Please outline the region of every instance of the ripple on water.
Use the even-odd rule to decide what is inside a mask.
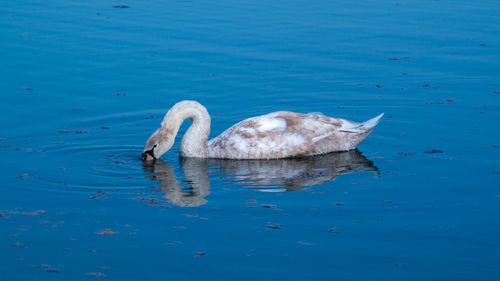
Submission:
[[[11,135],[2,143],[11,155],[8,159],[17,159],[11,164],[22,162],[22,167],[13,168],[15,183],[16,187],[23,188],[30,190],[66,193],[94,193],[100,191],[123,191],[130,193],[144,188],[153,185],[145,172],[141,158],[143,140],[151,131],[139,124],[147,123],[148,118],[157,112],[142,111],[140,112],[126,112],[104,115],[93,115],[89,113],[76,119],[64,118],[56,126],[43,126],[30,131],[36,134],[17,136]]]
[[[35,167],[36,175],[32,178],[37,181],[20,185],[30,189],[55,191],[56,192],[93,192],[98,190],[109,191],[132,191],[145,188],[146,183],[145,176],[140,154],[142,150],[142,146],[137,145],[133,146],[117,145],[87,145],[67,143],[55,143],[47,146],[43,148],[44,152],[36,154],[26,154],[25,161],[28,165],[31,163],[44,163]],[[36,157],[42,157],[44,162],[38,161]]]

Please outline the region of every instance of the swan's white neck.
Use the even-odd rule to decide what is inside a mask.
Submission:
[[[205,107],[195,101],[182,101],[173,106],[167,113],[162,121],[161,128],[166,130],[172,139],[176,136],[181,125],[185,119],[189,119],[193,122],[183,137],[180,146],[180,154],[184,157],[206,157],[207,153],[207,145],[206,145],[210,131],[210,125],[211,121],[208,112]]]

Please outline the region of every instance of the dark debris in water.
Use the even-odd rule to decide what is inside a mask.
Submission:
[[[442,150],[436,149],[431,149],[433,150],[426,151],[423,153],[429,154],[444,153]]]
[[[441,88],[441,86],[433,85],[427,83],[423,85],[423,87],[432,88]]]
[[[49,272],[55,273],[60,272],[55,268],[48,268],[44,271]]]
[[[398,155],[403,156],[412,156],[416,155],[416,152],[398,152]]]
[[[262,204],[261,207],[266,208],[273,209],[277,209],[277,206],[272,204]]]
[[[337,229],[336,227],[331,227],[327,229],[327,232],[329,232],[337,234],[341,233],[337,230]]]
[[[37,176],[32,176],[27,173],[22,174],[15,177],[17,178],[29,178],[27,177],[32,178],[37,178]]]
[[[427,101],[429,102],[424,102],[424,104],[440,104],[451,103],[455,102],[455,100],[450,98],[446,99],[442,101],[434,102]]]
[[[103,198],[107,192],[102,191],[98,190],[97,192],[96,190],[96,194],[89,196],[88,199],[94,200],[98,200]]]
[[[88,272],[84,274],[86,275],[85,276],[103,277],[107,276],[101,272]]]
[[[15,242],[12,246],[16,247],[17,248],[23,248],[26,246],[24,244],[19,242]]]
[[[14,215],[18,215],[19,213],[18,211],[6,210],[0,210],[0,217],[2,217],[6,219],[10,218],[10,216]]]
[[[200,216],[196,213],[192,214],[181,214],[185,217],[190,218],[197,218]]]
[[[269,229],[279,229],[281,228],[281,224],[269,224],[265,226]]]
[[[37,216],[41,214],[45,214],[47,212],[44,210],[37,210],[33,212],[23,212],[22,215],[29,216]]]
[[[197,252],[195,256],[198,258],[201,258],[207,254],[204,252]]]
[[[388,60],[392,61],[403,60],[411,59],[413,57],[409,56],[405,56],[403,57],[399,57],[401,58],[395,57],[388,58]]]
[[[119,232],[115,232],[110,229],[111,228],[107,228],[105,229],[98,232],[97,231],[97,235],[103,236],[104,235],[114,235],[118,233]]]
[[[100,249],[89,249],[88,252],[93,253],[101,253],[104,251]]]
[[[84,134],[88,133],[88,130],[60,130],[57,132],[62,133],[71,133],[80,134]]]
[[[130,8],[130,6],[128,5],[115,5],[111,7],[114,8],[122,8],[120,9],[126,8]]]

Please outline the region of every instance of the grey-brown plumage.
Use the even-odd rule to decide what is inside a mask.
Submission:
[[[208,142],[209,157],[214,158],[249,159],[270,159],[316,155],[336,151],[345,151],[354,149],[368,136],[380,119],[382,115],[377,116],[376,118],[364,123],[357,123],[352,121],[315,114],[305,114],[286,111],[282,111],[247,119],[233,126],[217,137]]]

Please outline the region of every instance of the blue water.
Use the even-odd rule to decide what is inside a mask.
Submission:
[[[87,280],[97,278],[119,280],[500,280],[500,68],[500,6],[498,1],[128,1],[23,1],[4,0],[0,6],[0,253],[0,280]],[[159,125],[164,114],[174,103],[191,98],[206,106],[212,117],[211,138],[245,118],[280,110],[315,112],[362,122],[385,111],[384,119],[356,151],[306,159],[265,161],[179,160],[177,145],[153,166],[144,166],[140,159],[144,142]]]

